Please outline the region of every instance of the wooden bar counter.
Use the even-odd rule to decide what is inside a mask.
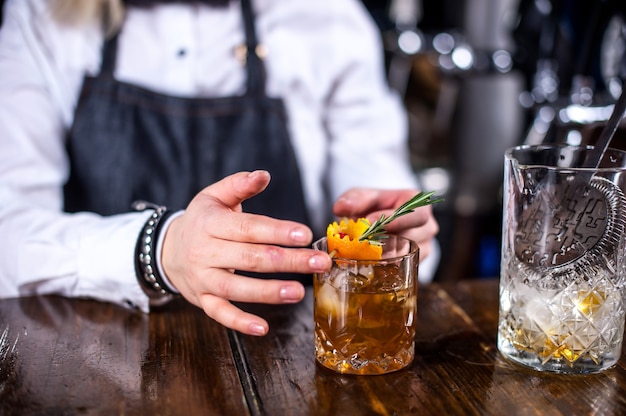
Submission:
[[[120,415],[379,415],[613,415],[626,414],[626,358],[615,367],[598,375],[581,376],[575,375],[561,376],[530,371],[508,362],[497,351],[495,342],[498,312],[498,280],[469,280],[455,283],[420,286],[415,361],[409,368],[392,374],[376,376],[353,376],[336,374],[315,364],[313,341],[312,294],[309,290],[303,303],[286,306],[247,306],[251,310],[264,316],[270,323],[270,334],[262,338],[246,336],[225,329],[204,315],[201,310],[180,300],[148,315],[134,312],[109,304],[50,296],[0,300],[0,415],[66,415],[89,414]]]

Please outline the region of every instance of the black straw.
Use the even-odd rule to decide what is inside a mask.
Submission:
[[[626,111],[626,86],[623,82],[622,87],[622,91],[615,105],[612,113],[607,123],[603,129],[593,149],[589,153],[582,166],[584,168],[597,168],[601,161],[607,148],[609,147],[610,142],[614,135]]]

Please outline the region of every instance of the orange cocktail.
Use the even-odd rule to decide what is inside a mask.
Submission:
[[[415,242],[397,236],[388,236],[384,241],[379,259],[350,259],[333,257],[333,266],[329,272],[315,274],[314,279],[315,357],[321,365],[341,373],[358,374],[382,374],[402,369],[412,362],[414,355],[415,324],[417,308],[417,280],[419,249]],[[329,251],[327,236],[312,245],[318,250]]]

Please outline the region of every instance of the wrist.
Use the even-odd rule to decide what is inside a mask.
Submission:
[[[156,261],[157,269],[166,287],[170,289],[173,292],[178,294],[180,293],[172,283],[165,270],[163,263],[163,252],[165,237],[171,223],[178,217],[182,215],[185,211],[181,210],[175,212],[171,212],[167,217],[162,219],[156,243]]]

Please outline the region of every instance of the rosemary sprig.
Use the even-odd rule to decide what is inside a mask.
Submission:
[[[359,242],[366,240],[369,240],[370,244],[380,245],[384,244],[380,240],[387,238],[385,227],[392,221],[401,216],[411,213],[417,208],[443,201],[443,199],[431,199],[435,192],[431,191],[432,192],[421,192],[416,195],[399,207],[387,218],[383,213],[380,218],[370,225],[368,229],[359,237]]]

